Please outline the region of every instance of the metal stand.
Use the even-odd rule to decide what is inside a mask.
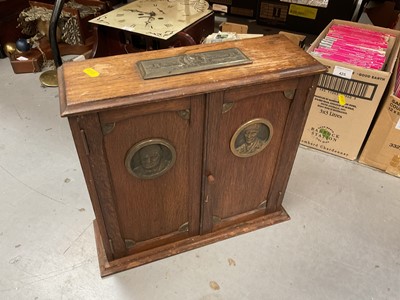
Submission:
[[[46,71],[42,73],[39,79],[44,86],[53,87],[58,87],[57,72],[57,68],[62,65],[62,60],[59,49],[56,36],[57,28],[58,21],[64,4],[64,0],[56,0],[54,5],[54,9],[50,20],[49,33],[49,40],[54,60],[56,68],[55,70]]]

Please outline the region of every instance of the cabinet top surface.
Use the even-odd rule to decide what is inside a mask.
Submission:
[[[238,86],[243,86],[318,74],[325,71],[325,67],[303,50],[282,35],[272,35],[259,38],[203,45],[199,45],[145,52],[91,59],[79,62],[66,63],[58,70],[59,84],[59,92],[62,116],[67,116],[127,106],[204,93],[209,93]],[[142,78],[136,63],[141,60],[156,59],[216,50],[226,49],[227,48],[237,48],[253,62],[249,64],[229,67],[146,80]]]

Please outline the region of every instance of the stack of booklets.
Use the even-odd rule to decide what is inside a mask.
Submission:
[[[391,36],[389,34],[368,29],[346,25],[337,24],[330,27],[326,36],[322,39],[320,43],[312,52],[312,55],[332,60],[352,64],[361,67],[378,70],[382,70],[384,67],[386,59],[389,54],[388,51],[389,41]]]
[[[395,77],[395,82],[394,93],[396,97],[400,97],[400,63],[398,60],[397,69],[394,75]]]

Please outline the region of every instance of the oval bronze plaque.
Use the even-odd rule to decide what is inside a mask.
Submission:
[[[174,165],[176,158],[176,152],[174,147],[168,142],[162,139],[147,139],[136,144],[129,150],[125,160],[125,165],[129,173],[138,178],[143,179],[153,179],[158,177],[165,173]]]
[[[273,132],[273,128],[271,123],[267,120],[262,118],[257,118],[249,121],[241,125],[236,131],[231,140],[230,145],[231,150],[233,154],[239,157],[249,157],[254,155],[262,151],[269,143],[272,137]]]

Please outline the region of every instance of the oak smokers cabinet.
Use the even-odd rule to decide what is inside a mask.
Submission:
[[[289,219],[282,206],[282,201],[315,88],[316,77],[326,69],[313,58],[280,34],[254,39],[177,48],[65,63],[58,71],[61,115],[68,118],[96,217],[94,224],[101,274],[104,276]],[[146,80],[139,73],[137,61],[170,57],[231,48],[237,48],[253,62],[248,64]]]

